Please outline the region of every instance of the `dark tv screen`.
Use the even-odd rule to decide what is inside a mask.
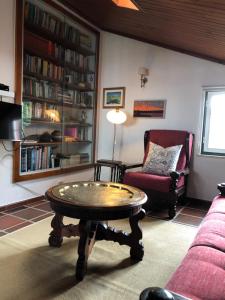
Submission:
[[[18,141],[22,140],[22,127],[21,114],[22,110],[21,105],[15,104],[14,103],[0,102],[0,140],[7,140]]]

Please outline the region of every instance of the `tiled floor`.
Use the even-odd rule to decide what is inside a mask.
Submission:
[[[0,212],[0,237],[24,227],[34,223],[52,215],[53,213],[49,204],[48,200],[41,200],[34,203],[21,206],[13,209]],[[178,206],[177,211],[177,216],[171,221],[174,222],[184,224],[192,226],[198,226],[207,212],[211,203],[209,202],[198,201],[188,202],[185,206]],[[168,215],[167,210],[161,210],[157,212],[154,211],[148,214],[149,216],[166,220],[168,220]]]
[[[172,221],[172,222],[179,223],[192,226],[199,226],[204,217],[207,213],[211,204],[211,202],[193,200],[189,201],[186,205],[182,206],[181,205],[177,207],[177,213],[175,217]],[[161,219],[168,220],[168,210],[162,210],[158,211],[150,212],[148,215],[155,218],[159,218]]]
[[[52,215],[53,215],[53,213],[50,206],[48,201],[46,200],[40,200],[36,202],[35,203],[23,205],[17,208],[12,209],[4,211],[0,213],[0,236],[6,235],[6,234],[34,223]]]

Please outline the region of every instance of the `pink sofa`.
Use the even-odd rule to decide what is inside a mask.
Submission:
[[[211,206],[206,216],[201,224],[198,232],[186,255],[180,265],[170,279],[166,286],[166,290],[162,289],[157,289],[151,291],[147,289],[142,292],[140,299],[154,299],[153,294],[155,293],[164,293],[169,290],[174,298],[156,298],[159,299],[187,299],[185,298],[196,300],[225,300],[225,185],[220,184],[218,187],[221,193],[214,198]],[[152,293],[152,298],[151,297],[149,293]]]

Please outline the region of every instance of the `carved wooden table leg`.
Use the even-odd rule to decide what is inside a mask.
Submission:
[[[79,227],[80,234],[80,238],[78,248],[78,258],[76,266],[76,277],[78,281],[83,280],[87,270],[87,265],[88,257],[90,254],[94,244],[95,240],[96,231],[98,224],[98,223],[91,221],[84,220],[80,220]]]
[[[131,240],[131,245],[130,254],[131,258],[138,261],[142,260],[144,253],[144,248],[142,242],[140,241],[142,238],[142,231],[138,224],[139,220],[143,219],[144,218],[146,214],[144,209],[141,209],[141,210],[138,214],[133,216],[129,219],[131,230],[130,238]]]
[[[56,213],[52,220],[51,225],[53,229],[53,230],[50,234],[49,241],[49,245],[55,247],[60,247],[63,241],[63,237],[79,236],[79,225],[75,225],[71,224],[65,225],[63,223],[63,216],[59,214]]]
[[[56,213],[51,222],[51,226],[53,229],[50,234],[50,236],[48,240],[49,241],[49,245],[53,247],[60,247],[63,241],[62,234],[62,230],[63,224],[62,219],[63,221],[63,216],[59,214]]]
[[[117,242],[121,245],[127,245],[131,247],[130,251],[130,255],[132,259],[137,260],[137,261],[142,260],[144,253],[144,248],[142,242],[140,241],[142,238],[142,231],[139,226],[138,223],[139,220],[143,219],[146,214],[144,209],[141,209],[139,213],[136,215],[132,216],[129,220],[131,229],[131,233],[128,233],[121,230],[117,230],[116,228],[110,227],[105,223],[99,223],[97,230],[96,236],[96,240],[108,240],[112,241]]]

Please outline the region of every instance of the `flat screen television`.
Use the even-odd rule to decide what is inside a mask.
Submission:
[[[14,103],[0,102],[0,140],[5,140],[18,141],[22,140],[22,114],[22,109],[21,105],[15,104]]]

